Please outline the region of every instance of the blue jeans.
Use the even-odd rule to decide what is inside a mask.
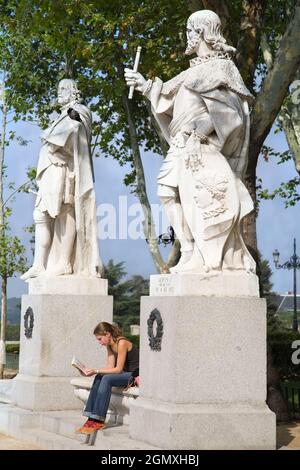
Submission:
[[[83,415],[98,420],[105,421],[108,408],[111,396],[112,386],[119,387],[126,387],[131,376],[131,372],[121,372],[123,373],[102,375],[100,374],[96,375],[84,410]]]

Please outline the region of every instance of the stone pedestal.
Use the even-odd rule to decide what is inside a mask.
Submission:
[[[139,399],[132,403],[130,410],[130,434],[132,438],[142,437],[145,442],[169,449],[274,449],[276,433],[275,416],[266,406],[266,300],[255,297],[253,289],[254,278],[250,282],[250,295],[238,296],[196,295],[193,285],[189,284],[191,295],[172,295],[143,297],[141,303],[141,346],[140,368],[141,382]],[[150,349],[149,335],[153,337],[161,336],[161,350]],[[177,285],[182,286],[186,281],[178,274]],[[235,283],[230,289],[238,291],[238,276]],[[198,293],[206,289],[199,282]],[[151,286],[150,292],[154,291],[155,286]],[[162,276],[163,283],[167,277]],[[157,275],[155,281],[157,286]]]
[[[243,296],[258,297],[259,289],[258,277],[253,274],[248,274],[242,271],[228,271],[223,274],[193,274],[189,273],[183,274],[174,274],[150,275],[150,296],[201,296],[203,295],[216,297],[239,297]]]
[[[93,330],[97,323],[103,321],[112,322],[113,298],[107,295],[107,280],[94,278],[77,278],[70,276],[65,277],[33,279],[29,281],[29,295],[22,296],[21,335],[19,373],[15,380],[15,386],[13,396],[14,403],[19,407],[34,411],[43,410],[62,410],[80,408],[81,404],[74,395],[73,388],[70,383],[72,377],[77,376],[78,372],[71,366],[72,357],[75,356],[89,367],[96,368],[101,366],[105,360],[106,352],[97,343],[93,335]]]

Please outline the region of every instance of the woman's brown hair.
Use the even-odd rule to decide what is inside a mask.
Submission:
[[[101,323],[97,324],[94,330],[93,334],[96,335],[104,335],[108,333],[110,333],[113,339],[115,340],[119,337],[122,336],[122,332],[121,328],[117,325],[115,324],[111,324],[107,322],[99,322]]]

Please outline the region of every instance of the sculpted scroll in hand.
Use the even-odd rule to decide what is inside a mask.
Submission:
[[[33,266],[21,277],[23,280],[44,275],[56,276],[70,274],[89,276],[99,276],[101,268],[98,251],[96,224],[96,208],[91,155],[90,149],[92,117],[89,109],[81,103],[76,83],[70,79],[63,79],[58,86],[58,102],[61,107],[61,114],[42,135],[42,142],[37,169],[37,176],[38,192],[34,210],[35,232],[35,253]]]
[[[249,140],[249,106],[253,101],[253,97],[246,87],[232,59],[235,49],[228,45],[221,33],[221,23],[219,18],[213,11],[202,10],[192,14],[187,21],[187,55],[196,54],[196,58],[190,60],[190,67],[166,83],[157,78],[153,81],[144,79],[141,74],[125,68],[125,78],[129,87],[133,85],[151,101],[152,111],[170,147],[162,166],[158,178],[158,194],[164,206],[170,221],[181,244],[181,260],[170,272],[186,273],[193,272],[199,273],[232,270],[255,271],[255,263],[247,249],[241,235],[240,225],[242,218],[253,210],[252,200],[242,180],[247,164],[247,155]]]

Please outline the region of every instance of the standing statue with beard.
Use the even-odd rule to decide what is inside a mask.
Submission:
[[[153,113],[170,147],[162,166],[158,178],[158,194],[181,245],[181,257],[179,263],[169,271],[177,273],[214,273],[227,270],[243,270],[247,272],[255,272],[255,263],[247,249],[241,235],[241,220],[254,209],[252,200],[242,180],[247,166],[247,156],[249,141],[249,107],[253,102],[253,97],[246,87],[232,59],[235,49],[227,44],[221,33],[221,20],[213,11],[202,10],[192,14],[187,21],[187,55],[195,54],[198,56],[190,60],[190,67],[169,81],[164,83],[158,78],[146,81],[140,73],[125,68],[125,78],[128,86],[133,86],[151,101]]]
[[[73,275],[92,276],[100,276],[102,266],[99,258],[97,238],[96,219],[96,204],[94,187],[93,168],[90,149],[92,120],[91,111],[81,103],[78,90],[75,81],[70,79],[64,79],[59,82],[58,89],[58,102],[61,107],[61,114],[42,135],[42,146],[40,152],[36,178],[38,189],[34,212],[35,232],[35,252],[33,266],[20,277],[24,280],[45,275],[50,276]]]

